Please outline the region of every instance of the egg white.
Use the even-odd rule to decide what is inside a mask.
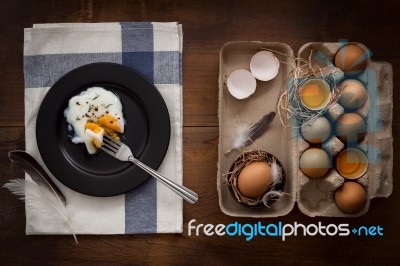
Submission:
[[[68,106],[64,111],[64,115],[67,121],[72,127],[74,131],[74,135],[71,142],[78,143],[85,143],[85,126],[88,121],[97,122],[98,118],[107,114],[117,118],[121,121],[122,131],[124,127],[124,121],[121,102],[118,96],[111,92],[100,87],[91,87],[70,99]]]
[[[84,135],[84,142],[86,147],[89,154],[94,154],[97,152],[97,148],[94,143],[94,140],[98,141],[98,143],[103,143],[104,131],[104,129],[102,129],[97,133],[96,133],[89,129],[86,129]]]

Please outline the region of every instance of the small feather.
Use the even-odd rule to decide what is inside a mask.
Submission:
[[[275,159],[271,164],[271,172],[272,186],[274,186],[280,183],[281,183],[282,179],[282,170],[281,168],[276,161]]]
[[[241,125],[237,126],[238,131],[235,138],[233,142],[233,146],[231,150],[227,151],[227,153],[233,150],[243,148],[253,143],[254,141],[265,133],[268,127],[274,119],[276,113],[274,112],[270,112],[262,117],[260,120],[245,127]]]
[[[275,197],[277,197],[277,199],[276,200],[283,196],[283,193],[278,191],[270,191],[266,193],[263,197],[263,202],[265,206],[268,206],[268,201],[269,201]]]
[[[23,179],[15,179],[11,180],[7,183],[3,185],[3,187],[8,189],[11,193],[17,196],[19,196],[18,198],[23,201],[25,200],[25,180]]]
[[[73,228],[67,215],[65,206],[60,202],[58,197],[51,191],[49,191],[47,187],[39,185],[33,181],[28,179],[14,179],[2,186],[7,189],[13,194],[19,196],[19,199],[25,200],[28,208],[34,209],[49,219],[57,219],[66,223],[74,238],[76,243],[78,244],[77,238]]]
[[[24,151],[18,150],[10,151],[8,155],[10,160],[15,164],[21,167],[31,178],[34,182],[40,186],[44,186],[49,190],[53,192],[64,205],[65,207],[67,204],[66,199],[60,190],[54,183],[42,167],[31,155]]]

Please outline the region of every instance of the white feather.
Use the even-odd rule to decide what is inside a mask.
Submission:
[[[277,199],[278,199],[283,196],[283,193],[278,191],[270,191],[266,193],[263,197],[263,202],[265,206],[268,206],[268,201],[270,201],[270,200],[274,198],[272,197],[277,197]]]
[[[274,160],[271,165],[271,173],[272,185],[274,186],[280,183],[281,183],[282,179],[282,170],[281,168],[276,161],[277,160]]]
[[[18,196],[19,199],[24,201],[25,199],[25,180],[23,179],[15,179],[11,180],[7,183],[3,185],[3,187],[8,189],[11,193],[17,196]]]
[[[73,228],[68,217],[66,209],[62,203],[56,195],[50,191],[45,187],[39,185],[33,181],[28,179],[14,179],[6,183],[3,187],[7,188],[12,194],[19,196],[19,199],[26,201],[26,205],[27,207],[35,210],[45,216],[49,219],[57,219],[65,223],[69,230],[72,234],[74,238],[76,243],[78,244],[77,238]]]
[[[236,128],[236,130],[233,143],[233,149],[238,149],[243,148],[244,143],[249,140],[248,126],[243,124],[239,124]]]
[[[275,112],[270,112],[264,116],[256,122],[249,124],[243,124],[239,123],[235,128],[234,138],[232,142],[232,148],[225,153],[231,152],[232,150],[236,150],[244,148],[248,146],[254,142],[258,138],[265,133],[271,123],[274,119],[275,115]]]

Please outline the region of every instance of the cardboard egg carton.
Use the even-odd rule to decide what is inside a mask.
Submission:
[[[231,148],[235,136],[241,128],[259,119],[265,114],[271,111],[276,111],[277,102],[285,87],[285,80],[294,65],[292,49],[287,44],[272,42],[229,42],[223,46],[220,53],[219,98],[219,134],[218,169],[217,184],[220,208],[225,214],[233,216],[256,217],[274,217],[286,215],[293,209],[296,201],[301,212],[309,216],[352,217],[361,215],[367,212],[369,208],[370,200],[375,197],[388,197],[392,191],[393,182],[392,172],[393,166],[392,111],[393,107],[392,96],[392,68],[389,63],[369,61],[367,70],[355,78],[366,84],[369,96],[367,103],[355,112],[364,117],[367,125],[368,133],[360,142],[358,148],[365,152],[370,162],[367,173],[357,180],[367,191],[368,201],[364,209],[357,214],[347,214],[338,209],[334,201],[334,191],[344,183],[344,179],[333,167],[324,177],[317,179],[311,179],[304,175],[299,167],[299,157],[310,145],[302,138],[298,129],[288,128],[283,128],[277,116],[271,124],[268,130],[245,150],[261,149],[273,154],[279,159],[285,168],[286,176],[285,196],[276,202],[269,208],[253,209],[240,205],[230,194],[223,180],[223,174],[227,173],[232,163],[241,152],[236,150],[228,152]],[[265,48],[276,51],[275,55],[281,61],[279,73],[273,80],[265,82],[257,81],[257,88],[255,93],[245,100],[237,100],[229,94],[226,85],[227,78],[232,71],[239,69],[249,70],[249,63],[252,56]],[[311,50],[319,56],[311,56],[312,63],[324,67],[330,64],[341,45],[340,43],[307,43],[300,48],[298,56],[309,60]],[[322,147],[334,156],[345,148],[345,144],[333,136]]]

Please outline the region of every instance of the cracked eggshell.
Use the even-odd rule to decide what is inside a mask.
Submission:
[[[368,168],[368,159],[366,155],[361,150],[354,148],[348,148],[339,153],[336,159],[336,168],[340,175],[348,179],[355,179],[359,178],[365,174]]]
[[[267,51],[261,51],[255,54],[254,54],[250,62],[250,69],[255,78],[262,81],[268,81],[273,79],[278,73],[280,65],[279,61],[275,55],[271,52]]]
[[[228,90],[232,96],[238,99],[243,99],[247,98],[255,92],[256,86],[256,80],[252,74],[252,73],[248,71],[243,69],[233,71],[228,77],[227,84]]]

